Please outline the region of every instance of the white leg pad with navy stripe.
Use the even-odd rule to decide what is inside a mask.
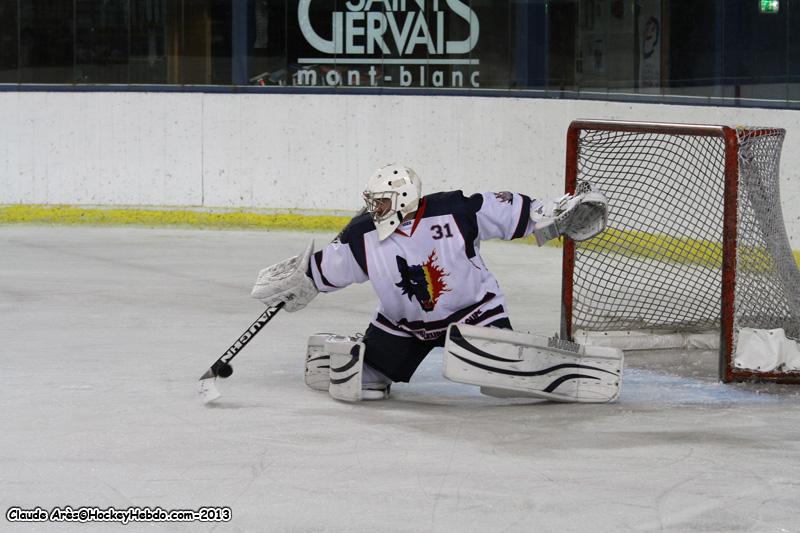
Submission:
[[[443,375],[453,381],[481,386],[481,391],[488,395],[502,397],[532,397],[561,402],[604,403],[616,400],[620,392],[623,366],[623,352],[615,348],[581,345],[553,337],[539,336],[502,329],[452,323],[448,329],[443,358]]]
[[[325,342],[335,334],[330,333],[317,333],[309,337],[307,345],[304,379],[306,385],[312,389],[322,391],[328,391],[330,379],[329,376],[330,356],[325,347]]]
[[[343,401],[354,402],[365,400],[378,400],[388,398],[391,381],[378,371],[364,364],[364,358],[365,344],[358,338],[346,336],[333,335],[325,341],[325,350],[330,356],[330,379],[328,391],[332,398]]]

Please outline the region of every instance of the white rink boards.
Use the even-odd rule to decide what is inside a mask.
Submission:
[[[0,394],[0,507],[47,508],[58,506],[197,508],[203,506],[231,506],[231,523],[89,524],[1,524],[6,531],[359,531],[576,532],[672,531],[677,532],[800,532],[800,387],[718,383],[683,353],[674,364],[648,362],[644,355],[628,358],[620,401],[609,405],[568,405],[502,400],[481,396],[476,387],[448,382],[441,376],[439,352],[430,355],[410,384],[395,384],[390,401],[355,405],[340,403],[303,386],[303,359],[306,337],[315,332],[353,333],[367,326],[375,301],[368,284],[316,299],[304,312],[279,314],[234,360],[234,376],[218,383],[224,397],[212,408],[196,399],[197,378],[263,310],[248,294],[259,269],[299,252],[311,234],[267,232],[0,226],[0,348],[3,384]],[[559,329],[560,249],[487,241],[481,251],[507,295],[514,327],[548,335]],[[319,245],[333,236],[316,234]]]

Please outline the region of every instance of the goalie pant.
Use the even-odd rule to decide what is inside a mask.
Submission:
[[[455,323],[511,328],[505,308],[505,298],[495,278],[486,266],[480,254],[480,241],[492,238],[508,240],[524,237],[532,233],[534,224],[530,218],[531,207],[539,203],[519,193],[485,193],[465,196],[460,190],[423,196],[414,218],[405,222],[389,237],[380,242],[371,217],[367,214],[354,218],[339,239],[314,254],[310,259],[309,274],[320,292],[333,292],[352,284],[370,281],[379,299],[379,305],[364,337],[366,363],[380,371],[394,381],[408,382],[418,366],[432,348],[443,346],[447,325]]]

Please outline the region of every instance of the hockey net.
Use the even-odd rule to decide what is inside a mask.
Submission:
[[[568,131],[566,189],[572,193],[579,182],[590,181],[600,186],[609,198],[608,229],[602,234],[586,242],[565,241],[562,311],[562,336],[582,342],[616,345],[625,349],[700,346],[719,348],[719,377],[725,381],[752,379],[800,382],[800,275],[791,250],[780,207],[779,180],[780,152],[785,133],[783,129],[643,123],[576,121]],[[775,349],[773,355],[764,355],[765,343]]]

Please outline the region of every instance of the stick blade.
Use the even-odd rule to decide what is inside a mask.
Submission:
[[[200,380],[211,379],[216,377],[217,375],[214,369],[214,366],[211,366],[200,378]]]
[[[218,390],[215,384],[216,378],[212,376],[207,378],[205,373],[203,378],[200,379],[199,395],[203,402],[207,404],[212,402],[221,397],[221,393]]]

